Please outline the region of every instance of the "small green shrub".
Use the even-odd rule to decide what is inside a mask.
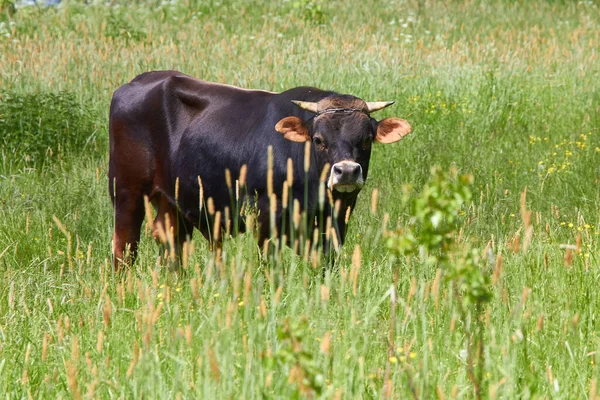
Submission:
[[[438,167],[433,167],[428,181],[416,196],[410,197],[411,187],[405,187],[403,201],[407,207],[410,217],[406,225],[387,235],[386,246],[397,257],[411,257],[426,265],[433,265],[439,267],[454,289],[454,297],[457,301],[456,307],[464,330],[467,351],[466,372],[473,386],[475,398],[481,399],[483,391],[483,373],[486,367],[484,357],[484,349],[485,325],[480,321],[485,306],[492,298],[489,275],[484,267],[485,262],[480,255],[482,251],[471,246],[469,239],[461,242],[457,239],[464,208],[471,204],[473,180],[471,175],[459,176],[456,168],[452,168],[447,172]]]
[[[125,13],[111,10],[107,22],[106,29],[104,33],[106,37],[110,37],[114,39],[124,39],[126,43],[133,42],[140,42],[146,39],[147,35],[143,30],[135,28],[132,24],[126,17]]]
[[[297,15],[299,18],[311,23],[318,24],[323,24],[325,21],[325,13],[321,6],[321,1],[317,0],[297,0],[292,3],[293,13]]]
[[[73,152],[80,151],[88,146],[96,150],[97,131],[92,113],[77,100],[74,95],[68,92],[49,93],[43,92],[26,94],[14,92],[5,92],[0,95],[0,150],[2,156],[10,159],[15,162],[30,165],[37,165],[51,162],[64,152]]]

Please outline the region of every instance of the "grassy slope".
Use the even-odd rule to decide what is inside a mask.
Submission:
[[[199,6],[200,13],[177,7],[69,7],[58,10],[20,9],[0,42],[0,88],[18,92],[69,90],[93,112],[103,135],[111,91],[145,70],[174,68],[205,79],[274,91],[306,84],[348,92],[369,100],[397,100],[377,117],[395,115],[409,119],[415,133],[397,145],[375,147],[369,181],[361,197],[339,268],[324,278],[308,264],[286,252],[282,269],[259,266],[251,235],[232,240],[226,245],[225,266],[219,269],[211,262],[205,241],[196,238],[189,273],[180,279],[156,267],[156,246],[145,237],[139,261],[128,275],[114,277],[107,266],[110,255],[111,210],[106,187],[105,146],[33,171],[16,167],[15,161],[5,157],[0,173],[0,389],[15,396],[52,397],[89,393],[95,396],[198,397],[290,397],[299,389],[289,376],[322,376],[325,396],[380,397],[388,373],[396,397],[445,395],[471,398],[473,393],[460,352],[465,348],[464,333],[447,283],[432,291],[437,269],[389,257],[380,241],[383,213],[390,213],[390,226],[402,225],[408,215],[399,203],[401,184],[409,182],[420,188],[435,163],[475,174],[476,194],[463,220],[463,236],[482,249],[491,241],[492,251],[503,256],[503,274],[493,288],[494,298],[485,313],[484,394],[509,398],[533,397],[582,398],[596,392],[598,336],[598,258],[600,153],[598,59],[600,17],[597,7],[587,2],[469,2],[447,5],[431,2],[333,2],[322,5],[325,25],[311,24],[311,11],[265,2],[238,1]],[[519,197],[526,185],[528,208],[534,211],[534,238],[527,251],[513,252],[514,237],[523,230]],[[395,358],[389,359],[390,300],[386,293],[396,278],[399,303],[393,323]],[[574,243],[580,233],[582,250],[567,267],[559,244]],[[297,355],[278,330],[299,337],[307,356],[295,367]],[[355,294],[351,272],[352,250],[360,243],[362,256]],[[379,213],[370,213],[370,193],[379,187]],[[285,325],[307,318],[306,328]],[[67,236],[57,226],[54,215],[65,225]]]

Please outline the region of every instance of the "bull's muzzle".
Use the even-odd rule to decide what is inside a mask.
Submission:
[[[361,165],[355,162],[346,160],[334,164],[331,168],[330,176],[328,182],[328,187],[332,190],[344,193],[352,192],[360,190],[364,184],[363,174]]]

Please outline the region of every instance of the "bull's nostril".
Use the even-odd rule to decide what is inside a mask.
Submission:
[[[342,168],[339,166],[335,165],[333,168],[333,171],[334,175],[339,176],[341,176],[343,172]]]
[[[361,168],[360,165],[356,165],[351,168],[351,173],[353,178],[358,178],[360,173]]]

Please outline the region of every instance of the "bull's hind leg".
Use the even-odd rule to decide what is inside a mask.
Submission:
[[[113,194],[113,203],[115,215],[113,240],[113,266],[116,271],[120,270],[123,265],[131,265],[134,263],[140,238],[141,227],[144,217],[144,208],[143,195],[142,191],[130,188],[119,188],[117,183],[117,187]]]
[[[174,271],[178,271],[182,260],[184,243],[192,239],[193,225],[179,215],[177,208],[173,205],[163,196],[160,196],[153,202],[157,211],[157,215],[153,223],[152,237],[160,244],[160,257],[164,257],[170,270]]]

